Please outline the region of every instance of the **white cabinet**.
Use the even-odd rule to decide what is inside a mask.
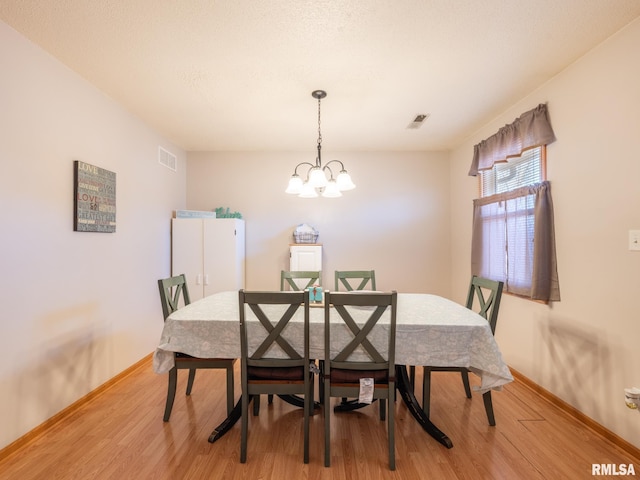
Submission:
[[[216,219],[207,219],[173,218],[172,223],[172,275],[185,274],[192,302],[196,300],[220,291],[238,290],[245,287],[245,227],[244,220],[232,218]]]
[[[294,245],[290,245],[290,271],[322,271],[322,244],[296,244]]]

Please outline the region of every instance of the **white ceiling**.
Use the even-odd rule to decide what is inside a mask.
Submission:
[[[307,150],[315,148],[317,133],[317,101],[310,96],[313,89],[325,89],[328,94],[322,105],[323,150],[439,150],[451,148],[640,15],[640,0],[625,0],[167,0],[0,0],[0,19],[37,44],[187,151],[232,150]],[[419,129],[406,128],[417,114],[431,114]]]

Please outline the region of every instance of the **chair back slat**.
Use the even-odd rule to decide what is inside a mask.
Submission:
[[[379,363],[383,363],[387,361],[371,343],[368,338],[369,334],[387,308],[386,306],[378,306],[362,328],[357,325],[344,305],[334,305],[335,309],[340,315],[344,321],[345,325],[349,328],[354,335],[353,339],[345,346],[339,354],[334,357],[334,362],[346,362],[356,349],[360,346],[367,352],[374,362]]]
[[[249,306],[265,329],[268,333],[267,336],[255,351],[250,356],[251,359],[261,359],[273,344],[277,343],[284,352],[292,359],[301,359],[302,357],[290,344],[289,342],[282,337],[282,332],[300,306],[299,304],[290,306],[275,326],[271,322],[262,309],[259,304],[253,304],[249,303]]]

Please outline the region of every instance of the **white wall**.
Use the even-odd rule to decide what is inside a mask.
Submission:
[[[548,177],[552,184],[558,257],[558,269],[562,300],[549,307],[509,296],[503,299],[496,335],[508,364],[634,445],[640,447],[640,414],[625,407],[623,393],[625,387],[640,386],[639,354],[640,340],[640,252],[628,251],[628,229],[640,229],[640,160],[638,150],[640,135],[640,61],[640,20],[638,19],[493,121],[452,153],[451,178],[452,217],[452,287],[461,301],[469,275],[471,199],[477,194],[477,180],[467,176],[474,145],[537,104],[547,102],[557,141],[548,147]]]
[[[323,244],[323,286],[333,288],[335,270],[376,269],[377,289],[395,289],[399,291],[430,292],[448,296],[450,283],[449,266],[450,251],[449,166],[447,153],[370,152],[330,152],[330,157],[342,160],[358,187],[339,198],[304,199],[284,193],[289,178],[298,162],[314,160],[315,152],[313,143],[306,152],[256,153],[188,153],[187,203],[189,208],[209,210],[219,207],[227,207],[242,214],[246,221],[247,288],[279,289],[280,269],[289,270],[288,247],[293,240],[292,232],[299,223],[310,223],[320,232],[318,242]]]
[[[185,153],[170,144],[70,70],[16,33],[4,23],[0,23],[0,197],[1,211],[0,288],[2,356],[0,368],[0,448],[7,445],[153,351],[161,332],[162,320],[156,280],[170,273],[170,219],[173,208],[184,208],[186,200]],[[73,232],[73,160],[80,160],[117,173],[117,230],[115,234]],[[159,144],[178,155],[180,171],[176,174],[157,163]]]

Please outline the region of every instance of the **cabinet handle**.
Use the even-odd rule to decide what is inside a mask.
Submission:
[[[202,283],[202,276],[201,274],[197,274],[196,277],[196,285],[201,285]]]
[[[209,284],[209,276],[210,275],[206,274],[204,276],[204,285],[208,286]]]

